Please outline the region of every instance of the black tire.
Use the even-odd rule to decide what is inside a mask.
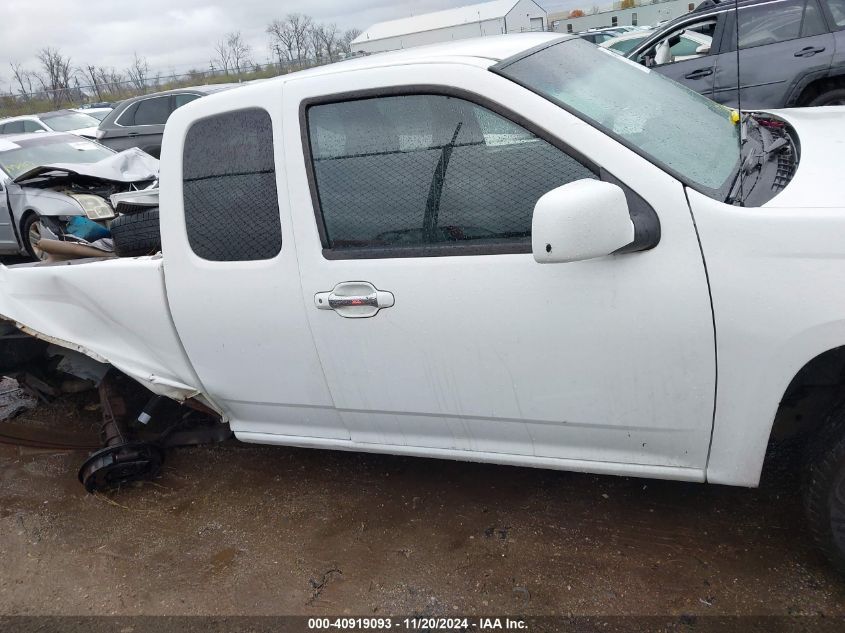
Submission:
[[[845,88],[839,88],[823,92],[810,101],[807,105],[810,106],[820,106],[845,105]]]
[[[110,228],[114,244],[115,253],[120,257],[131,257],[154,254],[161,250],[159,215],[159,208],[151,208],[147,211],[119,216],[111,221]]]
[[[33,231],[34,225],[39,224],[40,220],[39,216],[35,212],[30,212],[24,219],[21,225],[21,240],[29,257],[35,261],[41,261],[42,257],[40,253],[36,252],[32,244],[30,237],[30,233]]]
[[[845,574],[845,403],[837,406],[829,416],[823,428],[808,446],[806,476],[804,490],[804,500],[811,534],[817,546],[839,572]]]

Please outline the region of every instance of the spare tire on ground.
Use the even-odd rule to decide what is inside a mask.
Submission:
[[[115,253],[120,257],[130,257],[156,254],[161,248],[159,212],[158,207],[152,207],[148,210],[120,216],[111,221],[110,228],[114,244]]]

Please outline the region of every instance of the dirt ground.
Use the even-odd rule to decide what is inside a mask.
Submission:
[[[796,475],[787,468],[756,490],[578,474],[445,461],[245,445],[233,441],[223,445],[171,450],[161,478],[104,495],[87,495],[76,479],[85,452],[61,453],[0,445],[0,614],[201,614],[206,615],[319,614],[474,614],[483,613],[625,615],[807,614],[845,616],[845,585],[813,550],[805,532]],[[15,421],[83,428],[97,422],[96,394],[90,393],[25,413]]]

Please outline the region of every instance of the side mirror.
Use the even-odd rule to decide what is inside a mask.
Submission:
[[[635,231],[625,194],[618,185],[591,179],[583,179],[566,184],[543,195],[535,205],[532,223],[532,251],[535,260],[540,263],[555,263],[581,261],[609,255],[631,244],[635,238]]]
[[[696,54],[701,55],[709,55],[710,53],[711,48],[710,44],[702,44],[696,48]]]

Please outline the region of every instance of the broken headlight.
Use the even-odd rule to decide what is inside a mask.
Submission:
[[[76,200],[82,207],[87,218],[91,220],[106,220],[115,217],[115,212],[105,199],[99,196],[91,194],[79,194],[69,193],[68,195]]]

